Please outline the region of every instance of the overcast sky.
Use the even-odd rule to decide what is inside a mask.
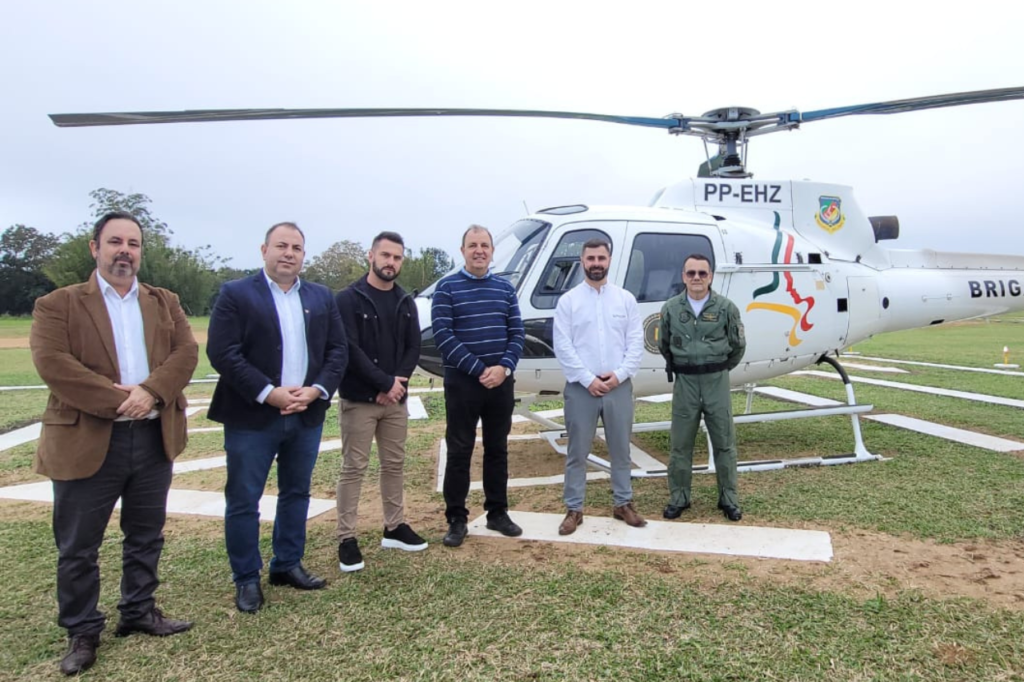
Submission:
[[[305,229],[310,255],[343,238],[366,243],[383,228],[400,231],[412,247],[436,246],[456,254],[460,232],[472,221],[501,230],[530,209],[569,203],[646,205],[661,186],[694,174],[705,153],[698,139],[671,137],[663,131],[590,122],[505,119],[349,119],[57,129],[47,113],[267,107],[458,107],[568,110],[659,117],[676,111],[695,116],[718,106],[742,105],[770,112],[794,107],[805,110],[943,93],[1024,85],[1024,49],[1017,22],[999,2],[956,3],[954,12],[934,4],[918,14],[897,3],[640,2],[620,3],[572,2],[370,3],[183,0],[172,2],[8,2],[0,15],[0,230],[18,222],[56,233],[72,230],[90,216],[88,191],[101,187],[151,196],[153,212],[173,228],[177,245],[208,245],[238,268],[257,266],[263,231],[273,222],[295,220]],[[1024,254],[1021,202],[1024,189],[1024,100],[897,115],[844,118],[754,140],[748,161],[758,180],[810,179],[851,185],[867,215],[899,214],[903,234],[894,247]]]

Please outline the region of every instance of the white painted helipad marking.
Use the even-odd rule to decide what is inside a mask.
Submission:
[[[319,448],[319,452],[326,452],[341,449],[342,443],[340,439],[334,439],[327,441],[321,441]]]
[[[183,490],[171,488],[168,495],[167,506],[167,513],[204,516],[223,518],[225,511],[225,500],[222,492]],[[0,498],[7,499],[53,503],[52,481],[41,482],[0,488]],[[265,522],[272,522],[276,515],[277,496],[265,495],[260,499],[260,521]],[[337,506],[334,500],[311,498],[307,515],[307,520],[316,517]],[[120,507],[119,501],[116,508]]]
[[[409,394],[426,393],[443,392],[444,388],[412,388],[408,389]]]
[[[881,362],[938,368],[962,371],[976,372],[1012,376],[1024,376],[1024,372],[1020,372],[1004,370],[972,367],[904,360],[891,359],[875,357],[863,357],[859,359]]]
[[[187,418],[194,416],[200,412],[206,410],[208,406],[196,406],[194,407],[190,407],[186,409],[185,414]]]
[[[189,434],[211,433],[218,432],[223,432],[223,426],[219,426],[217,427],[209,427],[190,429],[186,432]]]
[[[410,396],[406,403],[409,420],[428,419],[428,414],[421,398],[416,396]]]
[[[509,515],[524,530],[518,540],[528,540],[616,546],[652,550],[827,562],[831,561],[833,553],[829,532],[728,524],[702,524],[656,521],[649,521],[645,528],[634,528],[609,517],[586,516],[583,524],[570,536],[559,536],[557,530],[564,515],[512,511]],[[486,514],[469,524],[469,533],[476,536],[503,537],[498,532],[486,530]]]
[[[829,407],[844,404],[839,401],[828,399],[813,395],[773,386],[764,386],[754,388],[755,393],[791,402],[806,404],[815,407]]]
[[[1024,449],[1024,442],[1020,442],[947,426],[901,415],[888,414],[866,416],[867,419],[884,423],[952,441],[998,452],[1010,452]]]
[[[658,404],[659,403],[671,402],[672,398],[672,393],[666,393],[664,394],[654,395],[642,397],[637,399],[638,401]]]
[[[173,467],[173,473],[176,475],[195,471],[208,470],[226,467],[226,456],[189,460],[175,461]]]
[[[33,441],[39,438],[41,431],[41,423],[36,423],[0,435],[0,451],[4,451]]]
[[[538,411],[533,414],[550,419],[558,418],[564,416],[564,409],[559,408],[557,409]],[[512,423],[530,423],[534,420],[520,414],[512,414]],[[481,421],[478,421],[477,428],[481,428]]]
[[[46,389],[49,387],[45,385],[28,385],[24,386],[8,386],[0,387],[0,391],[8,391],[31,390],[37,390]]]
[[[844,362],[843,361],[842,366],[847,369],[854,369],[866,371],[885,373],[905,374],[910,372],[899,368],[882,366],[859,364]]]
[[[860,377],[849,377],[852,382],[861,383],[922,393],[964,399],[979,402],[1019,408],[1024,409],[1024,400],[1020,400],[969,392],[959,391],[929,386],[925,386]],[[799,371],[792,374],[831,379],[842,379],[838,374],[819,371]]]
[[[547,485],[564,485],[564,474],[545,477],[519,478],[509,478],[507,485],[509,488],[538,486]],[[610,474],[600,471],[592,471],[586,473],[586,481],[602,480],[610,479]],[[483,490],[483,481],[473,481],[470,485],[470,490]]]

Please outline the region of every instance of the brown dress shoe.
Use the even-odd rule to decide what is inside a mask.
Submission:
[[[569,535],[575,532],[578,526],[583,525],[583,513],[580,511],[575,511],[569,510],[561,523],[558,529],[559,535]]]
[[[139,632],[154,636],[169,636],[184,632],[192,628],[193,623],[189,621],[176,620],[165,617],[159,609],[154,607],[150,612],[138,619],[129,621],[121,620],[118,624],[115,634],[118,637],[124,637]]]
[[[90,668],[96,662],[96,650],[99,645],[100,638],[98,634],[80,634],[69,637],[69,650],[60,663],[60,671],[66,675],[75,675]]]
[[[615,507],[613,511],[613,517],[618,520],[622,520],[629,525],[635,527],[642,527],[647,525],[647,521],[640,516],[636,511],[631,501],[624,505]]]

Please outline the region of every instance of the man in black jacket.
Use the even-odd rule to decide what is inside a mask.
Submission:
[[[420,347],[420,330],[413,295],[405,292],[395,281],[401,270],[405,248],[402,236],[386,231],[375,237],[368,255],[370,270],[365,276],[339,293],[335,298],[349,335],[349,368],[340,387],[341,403],[339,413],[342,440],[343,464],[337,487],[337,516],[339,569],[345,573],[360,570],[364,565],[355,532],[361,486],[368,463],[371,442],[376,437],[380,471],[380,485],[385,525],[381,547],[419,551],[427,548],[427,543],[404,522],[403,473],[408,415],[405,403],[409,379],[418,362]]]

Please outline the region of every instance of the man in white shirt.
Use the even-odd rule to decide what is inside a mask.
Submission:
[[[75,675],[93,666],[106,616],[97,608],[100,594],[99,549],[116,502],[121,499],[122,569],[117,636],[141,633],[156,636],[176,635],[192,628],[192,622],[167,618],[155,605],[159,560],[163,549],[166,502],[172,476],[172,461],[187,443],[184,390],[198,361],[198,346],[175,293],[139,282],[136,276],[142,263],[143,233],[136,218],[125,212],[110,212],[96,222],[89,246],[97,268],[86,282],[59,289],[35,301],[30,341],[34,365],[50,390],[35,461],[35,470],[53,480],[53,532],[58,552],[56,584],[60,626],[68,630],[69,648],[59,667],[66,675]]]
[[[567,514],[559,528],[559,535],[570,535],[583,521],[583,507],[586,484],[586,463],[600,417],[603,423],[612,467],[613,516],[631,526],[642,527],[647,523],[635,510],[632,500],[630,442],[634,408],[631,379],[639,370],[644,349],[642,325],[634,295],[607,281],[611,247],[604,239],[594,239],[584,243],[581,258],[586,280],[559,298],[554,321],[555,354],[566,376],[565,399],[565,417],[568,439],[564,492]]]

